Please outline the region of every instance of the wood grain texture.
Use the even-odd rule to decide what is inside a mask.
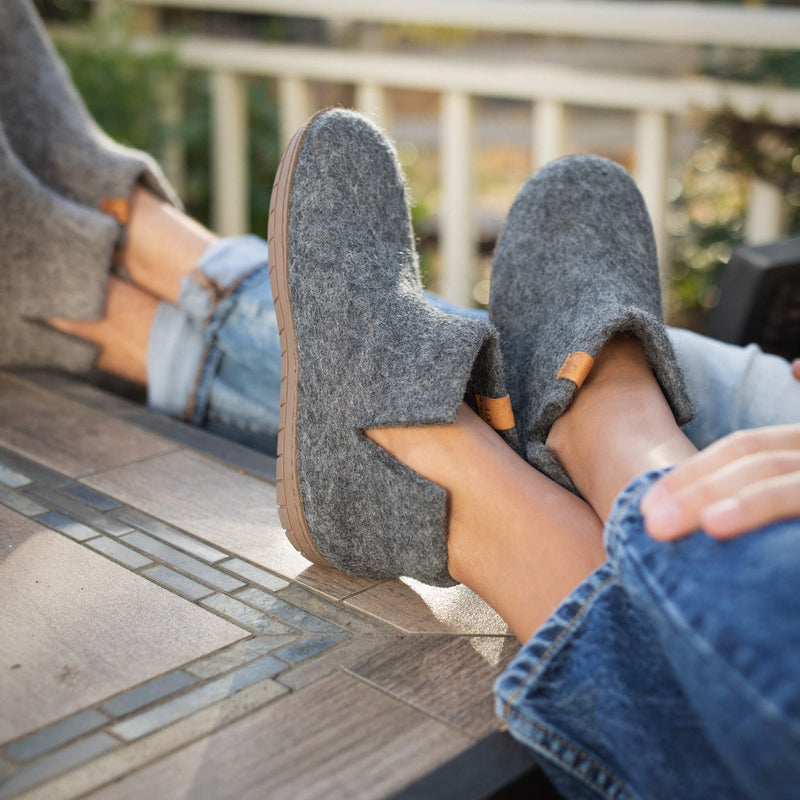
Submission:
[[[210,736],[89,796],[93,800],[139,800],[143,797],[156,797],[160,800],[245,800],[315,798],[358,800],[385,797],[469,747],[471,739],[350,676],[339,674],[284,698]]]
[[[136,427],[29,384],[18,378],[0,372],[0,443],[53,469],[74,477],[136,461],[175,449],[174,443]]]
[[[246,636],[247,632],[231,624],[76,543],[0,506],[0,696],[3,702],[0,717],[0,744],[97,703],[101,700]]]
[[[243,474],[207,457],[188,451],[179,451],[94,475],[83,482],[95,488],[253,562],[337,598],[341,598],[370,586],[376,582],[347,576],[335,570],[324,570],[313,566],[296,551],[286,539],[278,517],[274,486],[256,478]]]
[[[411,579],[404,578],[399,580],[383,583],[346,600],[347,604],[409,633],[448,633],[474,635],[505,635],[510,633],[508,626],[484,601],[463,585],[445,589],[428,586]]]
[[[494,713],[492,684],[519,648],[518,641],[511,637],[409,636],[395,642],[390,649],[375,650],[351,667],[350,671],[364,678],[407,703],[447,721],[470,736],[482,737],[499,728],[501,723]]]

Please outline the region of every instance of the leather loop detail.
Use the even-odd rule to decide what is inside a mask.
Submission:
[[[594,358],[585,352],[578,351],[569,354],[563,363],[557,375],[557,379],[567,379],[573,382],[580,388],[594,365]]]
[[[498,398],[490,398],[476,394],[475,399],[477,410],[480,417],[495,430],[502,431],[509,430],[515,427],[515,421],[510,398],[508,395]]]
[[[130,201],[126,198],[104,198],[101,203],[101,212],[111,216],[122,226],[128,225],[130,220]]]

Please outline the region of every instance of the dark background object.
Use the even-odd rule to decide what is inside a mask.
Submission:
[[[705,334],[722,341],[743,345],[755,342],[765,351],[791,359],[800,357],[800,238],[792,238],[761,246],[745,246],[735,250],[722,277],[719,303],[709,314]]]
[[[390,797],[389,800],[488,800],[561,800],[561,796],[554,789],[532,757],[521,744],[512,739],[509,733],[496,731],[480,740],[472,747]]]

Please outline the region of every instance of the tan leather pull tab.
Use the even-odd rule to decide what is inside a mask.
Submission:
[[[101,212],[113,217],[120,225],[125,226],[129,223],[130,217],[130,201],[126,198],[104,198],[101,203]]]
[[[594,358],[585,352],[577,351],[579,352],[570,353],[564,361],[557,375],[557,379],[567,379],[572,381],[580,388],[594,365]]]
[[[480,395],[475,395],[475,399],[478,413],[482,419],[494,429],[500,431],[509,430],[515,426],[515,422],[510,397],[507,395],[500,398],[490,398]]]

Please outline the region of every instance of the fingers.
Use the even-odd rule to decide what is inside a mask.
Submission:
[[[721,538],[734,536],[770,522],[800,514],[800,424],[760,429],[738,433],[726,438],[686,461],[659,481],[642,500],[641,507],[648,533],[656,539],[672,540],[702,527],[710,535]]]
[[[794,377],[798,380],[800,380],[800,359],[795,359],[792,363],[792,373]]]
[[[798,501],[800,494],[800,470],[792,474],[779,476],[759,482],[741,491],[737,496],[723,500],[705,508],[701,515],[701,526],[709,535],[722,539],[730,538],[746,533],[764,525],[798,515],[800,511]]]

